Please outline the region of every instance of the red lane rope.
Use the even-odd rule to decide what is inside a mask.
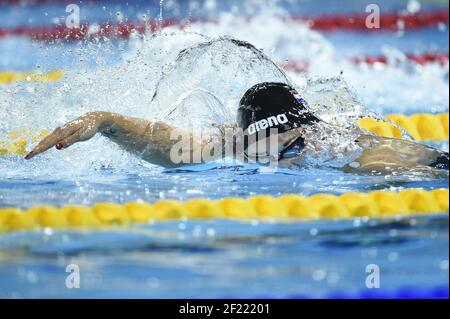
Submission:
[[[449,62],[449,53],[426,53],[421,55],[411,54],[406,55],[407,60],[411,62],[415,63],[419,65],[424,65],[430,63],[438,63],[443,66]],[[389,64],[390,60],[385,56],[365,56],[361,57],[351,58],[350,61],[356,64],[366,64],[370,65],[379,64]],[[282,68],[287,71],[298,73],[304,73],[308,72],[310,68],[310,64],[306,61],[290,61],[282,64]]]
[[[449,60],[449,53],[427,53],[419,55],[413,54],[409,54],[405,56],[409,61],[414,62],[417,64],[422,65],[429,63],[437,62],[441,64],[441,65],[445,65]],[[380,56],[376,57],[361,57],[353,58],[352,61],[358,64],[364,63],[372,65],[378,63],[385,64],[389,64],[389,59],[385,56]]]
[[[106,37],[107,38],[127,38],[134,32],[141,34],[148,32],[155,32],[159,26],[159,22],[153,21],[154,22],[142,23],[127,23],[111,24],[107,23],[101,24],[93,24],[89,25],[85,24],[77,28],[69,29],[62,25],[54,26],[30,27],[19,27],[8,29],[0,29],[0,38],[9,36],[18,37],[28,37],[34,40],[43,40],[47,41],[60,40],[80,40]],[[190,23],[196,23],[201,21],[191,19],[190,22],[176,19],[170,20],[166,19],[161,26],[162,28],[166,28],[170,26],[176,26],[182,29]],[[207,22],[207,20],[202,20],[201,22]]]
[[[380,29],[371,29],[367,28],[366,23],[367,15],[347,15],[325,16],[316,18],[306,19],[311,28],[323,31],[345,30],[368,31],[390,30],[394,31],[402,29],[417,29],[435,26],[441,23],[448,24],[449,18],[449,13],[448,9],[439,10],[426,12],[421,12],[414,14],[380,13]],[[294,20],[304,20],[304,18],[294,18]]]
[[[397,14],[381,14],[381,29],[367,29],[365,25],[365,16],[344,15],[320,17],[311,19],[298,17],[290,18],[287,20],[307,22],[314,29],[326,31],[330,31],[342,29],[344,30],[373,31],[379,30],[383,31],[390,30],[397,30],[400,24],[404,25],[404,29],[418,29],[418,28],[435,26],[441,23],[448,24],[449,14],[447,10],[439,10],[430,12],[422,12],[417,14],[404,16]],[[0,37],[13,36],[20,36],[40,40],[78,40],[98,37],[117,38],[128,38],[133,31],[140,33],[157,30],[158,24],[157,22],[146,23],[140,23],[102,24],[97,27],[84,25],[79,29],[69,29],[63,26],[57,26],[35,27],[30,26],[7,29],[0,29]],[[182,29],[188,24],[186,20],[181,20],[174,19],[164,21],[162,28],[170,26],[177,26]],[[190,20],[191,24],[196,23],[215,22],[217,21],[202,19]]]

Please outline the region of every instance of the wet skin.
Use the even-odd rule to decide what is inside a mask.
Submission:
[[[173,162],[171,152],[179,143],[178,135],[188,136],[188,146],[182,150],[187,153],[188,158],[193,158],[195,149],[203,150],[213,143],[223,143],[226,137],[208,136],[195,137],[191,134],[178,128],[161,122],[129,117],[118,114],[106,112],[91,112],[54,130],[51,134],[42,140],[25,158],[30,159],[54,147],[58,149],[65,149],[78,142],[87,141],[98,133],[108,138],[124,149],[151,163],[165,167],[175,167],[187,164]],[[362,149],[362,155],[352,163],[343,168],[344,172],[360,174],[390,174],[394,172],[403,172],[413,170],[419,172],[443,172],[439,170],[429,167],[442,153],[435,149],[421,144],[405,140],[379,137],[370,135],[361,135],[356,142]],[[218,151],[212,152],[209,160],[220,159],[224,154],[224,147],[217,147]],[[290,133],[290,135],[301,134],[301,130]],[[282,166],[288,166],[289,161],[281,162]],[[234,144],[239,143],[239,139],[232,142],[234,149]],[[281,141],[280,145],[284,145],[285,141]],[[291,140],[292,136],[287,137]]]

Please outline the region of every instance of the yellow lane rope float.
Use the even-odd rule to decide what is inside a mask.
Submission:
[[[178,220],[193,220],[226,219],[246,221],[274,219],[281,222],[298,221],[312,221],[322,219],[337,220],[357,218],[392,218],[425,214],[449,213],[449,189],[441,189],[429,191],[417,189],[409,189],[400,192],[388,191],[377,191],[369,193],[349,193],[339,196],[327,194],[319,194],[308,197],[297,195],[286,195],[278,198],[270,196],[256,196],[248,199],[232,198],[226,198],[216,201],[205,199],[193,199],[186,202],[163,200],[154,204],[144,203],[130,203],[123,205],[111,203],[99,203],[92,207],[70,206],[59,208],[51,206],[34,207],[24,211],[14,208],[0,208],[0,232],[9,232],[41,230],[45,228],[60,229],[101,229],[106,227],[138,225],[154,222],[160,222]]]
[[[379,121],[372,118],[365,118],[360,120],[359,123],[360,127],[378,135],[385,137],[390,137],[401,138],[401,130],[392,123],[397,125],[402,128],[418,141],[432,141],[439,142],[448,141],[449,137],[449,113],[437,114],[429,114],[421,113],[408,116],[397,114],[385,116],[389,120],[393,123],[387,122]]]
[[[28,72],[18,72],[12,71],[10,72],[0,72],[0,84],[10,84],[16,82],[20,82],[24,81],[31,82],[47,82],[58,81],[64,77],[64,71],[53,71],[43,74],[44,73]]]
[[[429,114],[415,114],[411,116],[399,115],[388,115],[387,118],[394,123],[404,129],[409,133],[418,141],[430,141],[439,142],[448,141],[449,137],[449,113],[435,115]],[[9,133],[9,137],[5,140],[0,139],[0,157],[13,156],[22,156],[26,155],[28,143],[35,143],[49,134],[47,130],[42,130],[41,132],[35,133],[28,129],[20,129]],[[372,118],[366,118],[359,121],[360,127],[375,134],[386,137],[392,137],[401,138],[401,130],[390,122],[386,122],[378,121]]]

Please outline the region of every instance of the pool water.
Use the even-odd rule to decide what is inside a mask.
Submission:
[[[326,297],[339,293],[362,293],[366,291],[367,265],[377,264],[381,271],[381,286],[383,290],[448,288],[448,214],[395,220],[363,220],[283,223],[279,222],[179,221],[99,231],[59,231],[25,232],[0,235],[0,298],[55,298],[92,297],[114,298]],[[149,108],[151,97],[165,64],[173,60],[180,49],[199,41],[199,33],[212,38],[224,35],[250,41],[276,62],[300,59],[308,60],[310,78],[332,78],[341,74],[360,104],[380,114],[425,112],[430,113],[449,112],[448,65],[431,64],[422,66],[406,64],[366,67],[354,66],[346,58],[362,55],[437,52],[448,52],[448,27],[430,28],[417,31],[371,33],[355,32],[318,33],[300,25],[287,25],[276,14],[305,14],[364,12],[367,2],[353,0],[337,5],[335,1],[279,1],[275,9],[232,1],[167,1],[163,17],[216,17],[218,24],[192,25],[188,34],[171,34],[169,29],[160,39],[106,41],[101,43],[33,43],[23,38],[0,38],[0,70],[64,69],[67,75],[63,81],[54,83],[20,83],[0,87],[0,139],[4,139],[11,130],[27,127],[33,130],[52,129],[85,112],[98,109],[145,117],[163,113],[165,107]],[[28,208],[37,205],[91,205],[101,202],[124,203],[139,200],[154,202],[161,199],[175,199],[241,197],[263,194],[276,196],[293,193],[307,196],[318,193],[338,194],[388,189],[423,188],[429,190],[448,187],[448,175],[441,178],[412,174],[389,176],[363,176],[347,174],[332,168],[314,168],[268,172],[257,166],[220,162],[170,170],[147,164],[124,152],[101,137],[62,152],[54,150],[30,162],[18,157],[0,157],[0,207]],[[49,5],[16,8],[0,5],[0,26],[51,25],[51,19],[64,13],[63,6]],[[159,5],[134,0],[125,5],[117,1],[106,4],[87,4],[82,9],[84,21],[115,21],[117,11],[133,20],[145,11],[156,17],[159,13]],[[66,284],[68,264],[78,264],[81,274],[80,289],[67,289]],[[408,1],[380,1],[385,12],[406,9]],[[422,10],[449,7],[446,1],[422,1]],[[288,72],[289,77],[298,87],[305,87],[305,74]],[[432,145],[448,152],[448,142]],[[252,21],[245,21],[244,15],[252,15]],[[349,97],[336,95],[343,100]]]
[[[114,231],[92,232],[72,232],[40,234],[15,234],[4,236],[0,245],[2,249],[0,274],[2,279],[2,297],[53,298],[65,297],[164,298],[221,298],[228,297],[255,298],[304,296],[309,297],[325,297],[333,293],[356,294],[366,290],[366,265],[377,264],[381,271],[381,287],[386,291],[419,287],[425,289],[444,287],[448,284],[448,217],[432,216],[398,221],[342,222],[252,224],[224,221],[163,223]],[[70,264],[77,264],[80,268],[80,289],[66,289],[66,267]]]

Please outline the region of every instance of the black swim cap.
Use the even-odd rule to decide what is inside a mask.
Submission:
[[[262,83],[254,86],[246,92],[240,102],[237,119],[238,124],[249,136],[265,130],[278,128],[278,133],[283,133],[303,126],[321,121],[308,110],[306,101],[301,98],[296,90],[284,83]]]

